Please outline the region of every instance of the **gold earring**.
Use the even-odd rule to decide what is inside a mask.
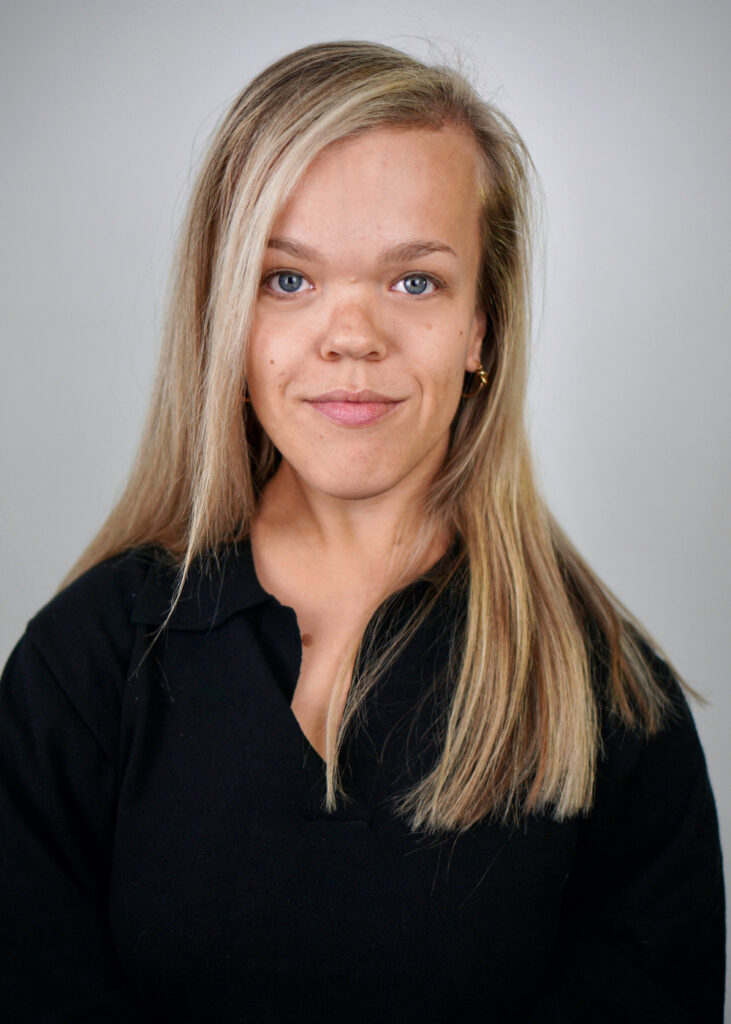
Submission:
[[[479,383],[476,389],[468,393],[466,392],[462,392],[462,397],[467,398],[471,398],[478,394],[488,383],[487,375],[481,363],[479,363],[477,368],[474,372],[478,377]]]

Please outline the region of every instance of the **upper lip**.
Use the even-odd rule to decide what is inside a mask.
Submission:
[[[401,400],[388,396],[369,389],[364,389],[356,391],[350,391],[342,389],[335,389],[306,400],[312,402],[342,402],[361,403],[372,402],[393,403]]]

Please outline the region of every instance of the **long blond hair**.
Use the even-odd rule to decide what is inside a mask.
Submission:
[[[481,214],[483,249],[478,291],[489,322],[482,353],[489,385],[473,398],[462,400],[452,426],[448,455],[424,502],[426,522],[440,524],[456,541],[456,557],[442,562],[441,578],[398,636],[376,652],[364,640],[353,680],[344,670],[333,695],[326,733],[328,808],[342,795],[338,763],[344,735],[355,724],[368,691],[429,612],[429,605],[447,585],[461,585],[466,598],[464,618],[454,636],[449,695],[437,762],[395,806],[418,830],[465,829],[485,817],[546,811],[561,819],[591,807],[599,746],[599,699],[631,725],[653,732],[662,725],[667,699],[654,681],[643,650],[643,636],[559,529],[535,488],[524,418],[529,310],[532,163],[512,123],[477,94],[461,73],[443,66],[429,66],[393,48],[365,42],[336,42],[306,47],[268,67],[237,97],[218,129],[196,185],[180,241],[167,324],[152,403],[138,453],[123,495],[67,580],[126,548],[154,545],[177,562],[181,584],[197,557],[212,557],[248,537],[258,495],[276,468],[278,455],[245,402],[247,339],[259,290],[263,255],[274,218],[307,166],[327,144],[377,127],[457,127],[473,135],[482,157]],[[597,692],[597,651],[604,651],[606,686]]]

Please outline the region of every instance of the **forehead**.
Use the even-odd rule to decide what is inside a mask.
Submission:
[[[479,241],[480,156],[472,135],[451,127],[440,130],[376,128],[329,145],[315,157],[275,221],[273,235],[295,236],[318,247],[318,240],[336,249],[399,243],[410,238],[433,238],[445,242],[468,258]]]

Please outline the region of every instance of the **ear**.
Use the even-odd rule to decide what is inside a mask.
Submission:
[[[476,371],[481,362],[482,347],[487,327],[487,317],[485,312],[479,307],[475,313],[472,325],[470,343],[468,348],[465,366],[466,372],[472,373]]]

